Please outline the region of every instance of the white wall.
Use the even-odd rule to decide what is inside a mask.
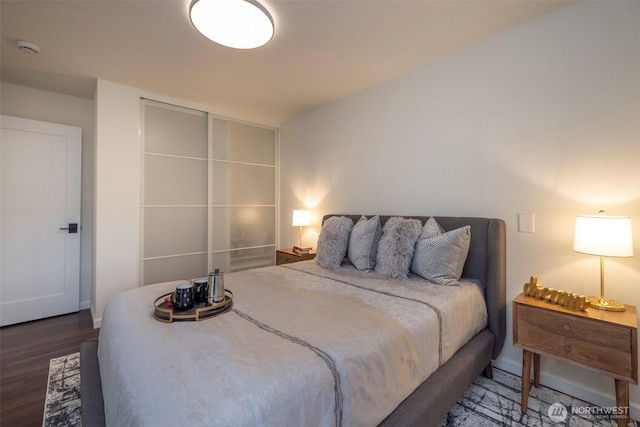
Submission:
[[[508,302],[521,292],[523,284],[535,273],[544,285],[590,295],[599,293],[599,259],[571,251],[575,216],[605,210],[610,214],[632,216],[636,257],[606,259],[606,295],[635,306],[640,305],[640,61],[640,2],[590,2],[577,3],[470,47],[437,62],[347,98],[296,117],[281,126],[281,244],[297,241],[297,229],[291,226],[291,211],[303,204],[315,212],[316,222],[304,232],[305,243],[315,245],[323,213],[365,213],[482,216],[503,218],[507,225],[507,254]],[[613,404],[614,380],[543,357],[541,382],[599,405]],[[509,303],[506,346],[495,365],[520,374],[521,351],[511,345],[511,308]],[[517,232],[517,213],[535,213],[535,234]],[[635,418],[640,417],[640,394],[637,386],[630,386]]]
[[[140,106],[139,91],[133,88],[98,79],[96,90],[95,103],[94,212],[94,239],[92,300],[91,307],[94,326],[99,327],[104,308],[109,299],[117,293],[137,287],[139,282],[139,263],[140,207],[139,136]]]
[[[71,96],[5,83],[0,83],[0,114],[74,126],[82,128],[82,141],[81,228],[80,295],[80,309],[89,308],[91,296],[91,258],[93,223],[93,141],[94,125],[93,104],[92,100]]]

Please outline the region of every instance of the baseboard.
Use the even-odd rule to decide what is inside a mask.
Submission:
[[[90,312],[93,324],[94,329],[96,329],[100,328],[101,324],[101,318],[96,318],[95,309],[93,304],[90,304]]]
[[[611,378],[611,393],[607,393],[601,390],[597,390],[587,386],[559,377],[547,374],[541,370],[540,375],[540,381],[542,385],[596,405],[603,407],[615,406],[614,382]],[[513,361],[500,358],[492,362],[495,367],[511,373],[520,377],[522,376],[522,365]],[[640,419],[640,405],[634,402],[630,402],[630,415],[632,419],[636,420]]]
[[[79,309],[82,310],[89,309],[91,305],[91,302],[89,301],[81,301],[79,304]]]

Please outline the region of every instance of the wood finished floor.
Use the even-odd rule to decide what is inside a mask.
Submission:
[[[17,426],[21,427],[42,426],[42,421],[48,376],[49,363],[50,359],[79,351],[81,341],[98,335],[99,330],[93,328],[89,310],[83,310],[79,312],[0,328],[0,426]]]

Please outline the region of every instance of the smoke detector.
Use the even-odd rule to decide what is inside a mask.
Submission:
[[[22,51],[31,54],[38,54],[40,51],[40,47],[35,44],[28,41],[20,40],[19,39],[16,43],[17,47]]]

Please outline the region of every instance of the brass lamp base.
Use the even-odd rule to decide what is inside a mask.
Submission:
[[[606,298],[600,297],[589,297],[587,299],[591,307],[593,307],[601,310],[610,311],[621,312],[625,311],[625,306],[617,301]]]

